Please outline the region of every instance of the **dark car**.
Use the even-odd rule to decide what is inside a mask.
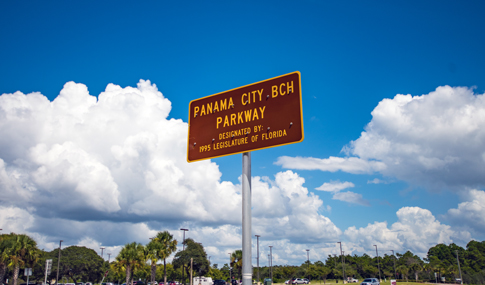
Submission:
[[[224,280],[216,279],[213,281],[213,285],[226,285],[226,281]]]

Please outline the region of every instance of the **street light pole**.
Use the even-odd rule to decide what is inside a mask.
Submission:
[[[255,235],[257,238],[257,269],[258,267],[257,276],[257,281],[258,285],[259,285],[260,281],[260,277],[259,264],[259,239],[260,235]]]
[[[341,242],[336,242],[340,244],[340,251],[342,259],[342,264],[343,278],[343,282],[345,282],[345,275],[344,266],[343,259],[342,246]]]
[[[268,267],[270,267],[270,254],[268,254]],[[269,278],[271,278],[271,272],[269,272]]]
[[[272,281],[270,282],[273,282],[272,273],[272,247],[274,246],[269,246],[270,250],[270,277]]]
[[[377,245],[373,245],[376,247],[376,252],[378,264],[379,278],[379,282],[381,282],[381,277],[380,268],[379,257],[378,252]]]
[[[462,275],[461,271],[459,259],[458,254],[458,250],[455,250],[456,255],[457,259],[458,266],[460,275],[460,281],[462,285],[463,283]]]
[[[60,265],[61,251],[61,244],[63,241],[64,240],[60,240],[59,248],[58,263],[57,270],[56,281],[56,285],[58,284],[59,270]]]
[[[100,248],[102,252],[102,257],[104,260],[103,254],[103,250],[104,252],[105,247],[102,247]]]
[[[185,249],[185,232],[189,230],[187,229],[181,228],[180,230],[184,231],[183,232],[183,252]],[[184,263],[183,266],[182,275],[183,284],[185,284],[184,272],[185,268]]]
[[[307,253],[307,266],[308,274],[309,274],[309,264],[310,266],[309,257],[309,249],[306,249]],[[308,279],[310,279],[309,276],[309,275],[308,275]]]
[[[394,254],[394,250],[390,250],[392,253],[394,257],[393,261],[394,259],[394,265],[395,277],[397,280],[397,275],[396,271],[395,262],[396,258]]]
[[[231,283],[232,285],[232,278],[233,280],[231,265],[231,259],[232,253],[228,253],[229,255],[229,269],[230,277],[229,275]]]

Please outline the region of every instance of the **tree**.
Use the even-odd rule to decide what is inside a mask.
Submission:
[[[423,269],[422,267],[419,263],[415,262],[417,263],[412,263],[409,268],[410,270],[414,272],[415,276],[416,283],[418,281],[418,277],[419,271],[420,273]]]
[[[194,271],[200,275],[203,275],[207,273],[209,269],[209,262],[207,258],[207,255],[203,247],[200,243],[196,243],[193,239],[189,238],[185,240],[185,250],[177,252],[174,258],[172,263],[175,268],[179,268],[181,267],[186,269],[187,276],[189,276],[190,270],[190,263],[191,257],[193,260],[193,267]]]
[[[234,271],[238,274],[235,274],[237,278],[241,277],[242,263],[242,250],[235,250],[231,255],[231,262],[230,264],[233,269],[233,273]]]
[[[87,280],[96,282],[96,281],[100,280],[104,272],[107,268],[102,258],[92,249],[79,246],[71,246],[63,249],[62,250],[60,265],[59,272],[60,270],[60,276],[67,276],[72,279],[75,284],[79,280]],[[45,255],[47,257],[53,259],[53,264],[57,265],[58,254],[59,249],[55,249],[55,250]],[[50,274],[55,274],[55,270]]]
[[[408,282],[408,274],[409,270],[407,266],[405,265],[399,265],[396,269],[397,272],[401,274],[401,276],[406,278],[406,282]]]
[[[151,268],[150,273],[151,279],[150,281],[153,285],[156,277],[157,263],[158,259],[159,259],[157,255],[158,249],[157,245],[153,242],[153,238],[152,241],[149,243],[147,245],[144,249],[144,251],[145,259],[150,261],[150,266]]]
[[[11,235],[0,235],[0,284],[4,284],[5,277],[7,270],[7,266],[9,262],[9,256],[8,249],[12,247],[13,239],[13,234],[9,234]]]
[[[23,234],[15,235],[10,238],[14,239],[9,244],[10,246],[6,249],[9,262],[8,266],[14,269],[13,285],[17,285],[19,273],[20,266],[28,265],[31,266],[37,261],[39,255],[39,251],[36,243],[33,239],[28,236]]]
[[[126,269],[123,265],[123,264],[115,260],[116,261],[111,262],[110,267],[109,276],[111,276],[111,280],[117,280],[119,285],[121,279],[126,278]]]
[[[121,266],[125,268],[126,274],[126,284],[129,284],[132,279],[131,273],[136,269],[144,264],[144,246],[138,243],[134,242],[125,245],[120,252],[116,258],[116,262],[119,262]]]
[[[163,259],[164,265],[164,285],[167,281],[166,264],[166,260],[172,253],[176,251],[177,247],[177,240],[174,240],[172,235],[167,231],[162,232],[158,232],[157,236],[151,242],[153,247],[156,248],[156,257],[161,260]]]
[[[325,284],[328,275],[331,271],[331,269],[325,266],[321,265],[317,265],[315,270],[320,279],[323,279],[324,281]]]

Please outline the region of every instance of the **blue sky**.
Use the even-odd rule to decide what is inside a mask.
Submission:
[[[283,208],[294,215],[277,214],[282,205],[254,206],[253,233],[261,235],[265,246],[275,244],[276,264],[298,264],[306,260],[305,248],[310,247],[316,260],[336,252],[335,240],[343,240],[347,245],[347,252],[372,254],[372,238],[384,248],[423,254],[422,249],[440,242],[454,242],[463,246],[471,239],[484,240],[485,234],[484,208],[471,212],[465,212],[484,199],[485,139],[483,96],[485,88],[485,33],[484,4],[480,1],[371,1],[202,1],[175,2],[159,1],[130,2],[126,1],[3,1],[0,5],[0,121],[3,137],[0,141],[0,160],[4,176],[0,176],[0,207],[6,218],[0,218],[0,229],[31,233],[47,248],[54,248],[58,239],[71,240],[66,244],[82,244],[93,247],[104,245],[116,253],[122,244],[135,240],[145,243],[144,236],[169,228],[180,239],[179,227],[191,225],[194,230],[188,234],[206,244],[214,262],[223,263],[227,251],[238,249],[239,177],[241,173],[241,154],[184,166],[182,141],[166,142],[186,128],[189,101],[295,71],[301,72],[305,140],[301,143],[252,152],[252,176],[261,177],[261,189],[279,188],[278,196],[293,201]],[[166,177],[142,163],[137,164],[143,171],[125,175],[113,165],[128,163],[123,154],[133,140],[147,134],[158,136],[157,151],[169,149],[174,152],[160,155],[146,145],[145,154],[164,167],[172,166]],[[80,181],[59,170],[62,151],[57,152],[56,145],[86,158],[72,162],[73,173],[90,164],[95,170],[85,177],[113,177],[107,182],[100,178],[89,182],[89,188],[96,188],[100,183],[119,192],[117,203],[103,209],[98,201],[111,201],[108,194],[94,201]],[[62,197],[80,201],[78,205],[57,211],[55,205],[40,208],[29,195],[45,197],[70,192]],[[176,212],[182,202],[169,190],[204,199],[200,216]],[[66,237],[61,229],[48,231],[43,226],[76,222],[87,232],[105,228],[107,235],[90,235],[76,232],[77,237]],[[163,97],[163,115],[155,114],[132,102],[134,95]],[[293,218],[291,230],[309,233],[313,238],[300,238],[267,226]],[[289,183],[305,179],[296,192],[306,197],[306,202],[291,200],[278,178]],[[65,94],[64,111],[26,95],[38,91],[51,102]],[[137,200],[136,195],[156,192],[158,211]],[[230,188],[224,199],[203,189],[198,183]],[[92,99],[103,92],[112,96],[97,112]],[[304,219],[297,208],[310,200],[316,208]],[[139,235],[114,238],[109,229],[120,231],[138,231]],[[347,166],[364,165],[360,170],[348,170],[335,157],[343,159]],[[31,194],[13,195],[15,187],[29,190]],[[136,130],[141,117],[151,122]],[[407,237],[397,237],[403,229],[414,234]],[[133,122],[132,130],[114,131]],[[317,167],[308,168],[310,159],[318,159]],[[83,130],[71,133],[79,124],[87,124]],[[84,116],[71,126],[71,116]],[[219,215],[214,207],[231,210]],[[419,231],[424,227],[435,229],[428,234]],[[60,173],[49,176],[42,169]],[[216,233],[228,237],[213,240]],[[100,132],[85,130],[99,126]],[[117,112],[105,106],[120,107]],[[114,125],[97,123],[116,121]],[[140,187],[149,192],[135,192]],[[208,177],[204,183],[199,177]]]

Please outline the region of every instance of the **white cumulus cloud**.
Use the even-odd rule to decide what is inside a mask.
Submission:
[[[110,83],[98,97],[90,95],[86,85],[72,82],[66,83],[58,96],[52,101],[39,93],[24,94],[20,92],[0,95],[0,209],[0,227],[7,231],[31,234],[45,250],[56,248],[60,239],[64,240],[63,246],[78,245],[93,247],[104,247],[115,256],[124,244],[134,241],[145,243],[160,230],[169,230],[180,242],[182,238],[179,228],[190,228],[188,235],[203,243],[213,255],[212,261],[225,260],[227,252],[241,247],[241,185],[221,180],[221,173],[217,164],[209,160],[186,163],[187,122],[169,117],[172,103],[150,81],[140,80],[136,87],[121,87]],[[342,233],[329,218],[319,213],[327,208],[319,198],[304,187],[304,179],[292,171],[276,173],[274,180],[267,177],[252,177],[253,215],[253,232],[264,233],[265,242],[281,240],[281,252],[276,254],[283,260],[293,260],[295,244],[313,243],[338,238]]]
[[[416,207],[402,207],[396,214],[399,220],[388,227],[387,222],[376,222],[363,228],[349,227],[344,233],[353,244],[356,250],[362,252],[371,251],[375,245],[382,249],[392,249],[397,252],[410,250],[414,253],[423,257],[426,256],[428,249],[433,246],[440,243],[449,244],[453,242],[462,244],[468,242],[471,237],[470,233],[466,231],[458,231],[453,229],[448,225],[443,224],[435,218],[429,210]]]
[[[481,234],[485,234],[485,192],[480,190],[472,189],[467,192],[464,196],[465,201],[459,204],[457,208],[449,209],[446,216],[454,226],[465,227]]]
[[[395,177],[415,185],[438,189],[445,187],[456,189],[485,187],[485,176],[482,171],[485,167],[485,94],[475,94],[471,88],[443,86],[428,94],[417,96],[397,94],[394,98],[382,100],[372,112],[372,120],[365,128],[360,137],[342,149],[351,157],[332,157],[326,158],[280,157],[275,163],[285,168],[327,171],[331,172],[340,171],[357,174],[373,173],[378,172],[386,176]]]

